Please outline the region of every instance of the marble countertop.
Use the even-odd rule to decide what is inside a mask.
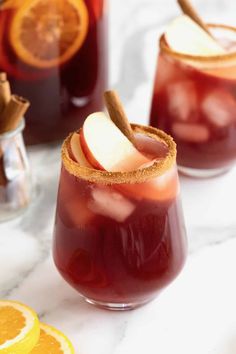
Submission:
[[[33,202],[25,214],[15,220],[0,225],[0,298],[8,298],[24,302],[37,310],[41,320],[57,327],[66,333],[73,343],[78,354],[144,354],[171,354],[175,352],[183,354],[236,354],[236,289],[234,272],[236,268],[236,215],[235,211],[236,191],[236,169],[223,176],[202,181],[181,177],[182,196],[189,241],[190,252],[186,266],[180,276],[153,302],[137,310],[123,313],[114,313],[97,309],[83,302],[75,291],[64,282],[53,265],[51,254],[51,245],[57,187],[60,168],[60,146],[46,146],[41,149],[31,148],[29,152],[32,169],[34,173],[35,194]],[[126,0],[125,5],[120,0],[111,0],[111,29],[110,33],[111,65],[111,86],[119,91],[131,120],[141,123],[147,123],[157,51],[157,38],[166,22],[179,13],[178,9],[173,0]],[[200,0],[194,2],[208,20],[227,20],[231,23],[235,22],[236,5],[235,1],[212,0],[207,2]]]

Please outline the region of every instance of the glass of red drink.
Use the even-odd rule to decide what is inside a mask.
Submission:
[[[93,111],[103,109],[102,93],[106,87],[107,77],[107,15],[106,0],[5,0],[0,2],[0,70],[7,73],[13,91],[30,100],[31,106],[26,116],[27,125],[25,131],[25,139],[27,144],[38,144],[63,139],[72,131],[83,124],[83,118]]]
[[[179,184],[176,166],[176,147],[172,138],[163,132],[154,128],[132,125],[137,141],[138,150],[149,157],[151,163],[129,172],[108,172],[81,166],[72,158],[70,145],[71,135],[65,140],[62,150],[62,167],[58,195],[53,250],[54,260],[57,268],[66,281],[76,289],[88,302],[108,309],[119,310],[131,309],[150,301],[178,275],[184,264],[187,252],[184,222],[179,197]]]
[[[228,170],[235,164],[236,158],[236,28],[223,25],[210,25],[209,27],[225,50],[224,54],[205,56],[185,54],[172,50],[168,45],[163,34],[160,40],[160,50],[150,117],[150,124],[164,130],[173,136],[178,146],[178,156],[177,160],[180,171],[188,175],[198,177],[211,177],[222,173]]]

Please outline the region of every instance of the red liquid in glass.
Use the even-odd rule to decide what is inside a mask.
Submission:
[[[26,116],[26,120],[25,139],[27,144],[35,144],[59,140],[65,138],[67,134],[81,126],[85,117],[95,111],[102,110],[103,106],[103,99],[102,94],[106,88],[107,80],[107,15],[104,8],[104,0],[84,0],[89,15],[88,30],[84,41],[82,45],[74,55],[64,63],[50,68],[38,68],[23,62],[12,48],[9,38],[10,27],[17,10],[13,8],[6,9],[2,9],[0,4],[0,70],[7,72],[8,76],[13,92],[30,100],[31,106]],[[60,42],[58,42],[58,49],[60,46]],[[54,10],[52,2],[52,9]]]
[[[55,264],[64,278],[86,298],[102,303],[113,303],[140,304],[152,299],[178,275],[183,266],[186,256],[186,242],[181,209],[178,196],[161,200],[154,197],[148,183],[129,185],[106,186],[88,182],[70,175],[66,169],[62,167],[58,197],[53,250]],[[175,170],[165,172],[172,174],[170,189],[178,189],[178,178]],[[150,143],[150,149],[145,151],[152,157],[154,145]],[[144,151],[144,142],[140,142],[140,148]],[[163,154],[165,149],[161,147],[159,157]]]
[[[229,168],[236,160],[236,75],[234,80],[233,75],[235,75],[236,67],[232,67],[225,69],[220,68],[209,72],[199,70],[174,59],[164,54],[160,54],[159,58],[150,118],[151,125],[162,129],[173,136],[177,144],[178,150],[177,160],[179,165],[197,169],[214,169]],[[229,78],[232,73],[232,79],[224,77],[223,69],[226,73]]]

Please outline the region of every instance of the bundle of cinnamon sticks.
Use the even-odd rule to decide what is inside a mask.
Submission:
[[[29,101],[19,96],[11,94],[10,86],[6,73],[0,73],[0,134],[2,134],[16,129],[20,122],[30,105]]]
[[[20,123],[30,104],[29,101],[19,96],[12,94],[9,82],[6,73],[0,71],[0,187],[7,189],[8,182],[9,182],[6,174],[5,161],[6,154],[5,147],[7,139],[1,140],[1,136],[6,133],[13,131],[20,125]]]

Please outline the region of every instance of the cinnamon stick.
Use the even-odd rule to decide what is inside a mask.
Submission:
[[[187,15],[196,23],[206,32],[212,37],[213,37],[211,33],[206,25],[192,5],[189,0],[177,0],[177,1],[183,12],[183,13]]]
[[[3,152],[1,148],[0,149],[0,186],[6,186],[7,182],[7,179],[5,174],[4,165]]]
[[[19,124],[20,121],[26,112],[30,105],[29,101],[21,97],[16,95],[12,95],[10,100],[3,112],[0,121],[0,133],[3,133],[16,129]]]
[[[7,79],[7,76],[5,72],[0,72],[0,113],[2,112],[5,107],[6,96],[5,93],[5,83]],[[0,146],[0,186],[5,186],[7,182],[7,180],[5,174],[4,167],[3,152]],[[10,84],[9,86],[9,91],[10,89]]]
[[[16,95],[11,95],[10,85],[7,79],[6,73],[0,71],[0,134],[2,134],[16,129],[29,106],[29,101],[23,98]],[[20,208],[28,204],[29,198],[28,193],[26,189],[26,181],[24,175],[11,178],[6,175],[7,161],[6,162],[7,152],[3,150],[0,145],[0,186],[4,187],[4,194],[1,188],[1,202],[7,202],[17,204],[17,202]],[[10,154],[12,159],[12,153],[16,154],[15,158],[18,163],[17,167],[15,166],[16,170],[24,171],[24,160],[19,147],[16,140],[16,150],[13,152],[11,150],[7,153]],[[15,161],[13,161],[14,166]]]
[[[6,106],[9,102],[11,97],[11,93],[9,81],[6,78],[6,74],[4,73],[0,73],[0,112],[1,114],[4,110]],[[1,118],[0,116],[0,120],[1,122]]]
[[[126,115],[122,104],[120,99],[118,95],[115,91],[111,90],[113,91],[106,91],[104,94],[105,103],[111,119],[127,138],[135,145],[135,137],[128,119]]]

